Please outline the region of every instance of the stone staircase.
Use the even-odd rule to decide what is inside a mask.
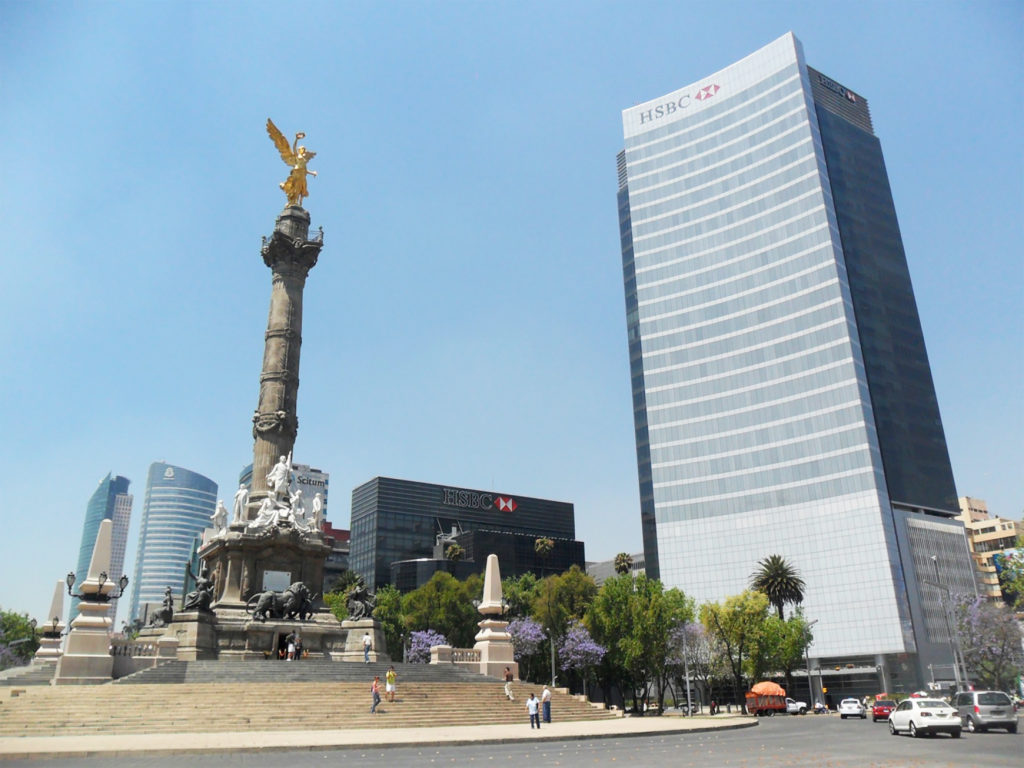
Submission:
[[[225,661],[209,660],[191,661],[171,660],[114,681],[112,685],[204,683],[319,682],[369,682],[378,674],[383,682],[390,663],[378,663],[340,662],[318,659],[289,662],[279,660]],[[503,684],[462,665],[400,664],[396,662],[395,667],[399,682],[451,682]]]
[[[282,730],[311,730],[499,724],[527,724],[525,701],[531,691],[539,695],[542,685],[514,683],[515,702],[505,699],[502,681],[452,667],[433,665],[396,665],[399,689],[394,703],[382,701],[376,714],[370,715],[370,683],[374,674],[383,675],[388,665],[326,662],[324,671],[317,662],[172,662],[108,685],[12,688],[10,697],[0,698],[0,736],[175,733]],[[556,691],[552,700],[553,720],[566,721],[613,718],[617,715]],[[303,678],[315,670],[331,674],[314,682]],[[158,676],[162,669],[165,682],[145,682],[148,676]],[[252,679],[270,673],[277,673],[277,679]],[[208,679],[204,682],[188,680],[201,674]],[[208,678],[222,674],[229,679],[214,681]]]
[[[55,673],[56,663],[35,663],[28,665],[4,670],[0,675],[0,687],[50,685]]]

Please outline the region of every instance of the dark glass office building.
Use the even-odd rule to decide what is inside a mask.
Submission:
[[[962,594],[975,591],[969,552],[957,514],[956,492],[922,332],[882,154],[865,97],[806,65],[799,41],[789,33],[746,58],[689,86],[623,111],[625,147],[618,159],[618,201],[646,571],[703,602],[741,593],[761,559],[778,553],[799,570],[807,586],[803,611],[817,623],[811,654],[826,666],[878,671],[880,691],[918,688],[929,664],[951,677],[951,647],[935,582]]]
[[[353,490],[349,568],[362,575],[371,589],[391,582],[393,562],[433,559],[438,535],[454,536],[466,550],[467,559],[476,563],[469,572],[482,572],[488,553],[498,553],[503,578],[529,569],[536,573],[566,570],[573,564],[585,566],[583,542],[575,542],[574,506],[568,503],[495,492],[474,490],[381,477],[377,477]],[[538,537],[552,538],[557,546],[546,561],[516,554],[515,545],[502,544],[504,550],[493,549],[498,538],[526,542],[530,549]],[[406,580],[421,577],[426,566],[405,566]],[[460,564],[459,576],[467,569]]]

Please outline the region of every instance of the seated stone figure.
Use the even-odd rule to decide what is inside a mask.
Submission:
[[[189,564],[188,569],[189,574],[195,581],[195,589],[187,594],[184,600],[183,611],[190,611],[211,612],[211,606],[213,598],[214,581],[209,578],[207,568],[203,568],[198,576],[194,575]]]
[[[149,622],[149,626],[158,628],[166,626],[171,623],[173,616],[173,597],[171,587],[166,587],[162,607],[154,612],[150,618]]]
[[[365,618],[370,617],[375,606],[375,595],[368,591],[364,581],[361,579],[349,589],[346,598],[346,604],[348,611],[347,620],[359,620]]]

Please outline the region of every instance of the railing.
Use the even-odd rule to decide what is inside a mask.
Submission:
[[[479,667],[482,659],[481,651],[476,649],[469,649],[455,648],[445,645],[431,646],[431,664],[437,664],[444,663],[470,665]]]
[[[114,658],[112,676],[115,680],[145,668],[154,667],[162,661],[177,658],[178,639],[169,637],[142,640],[121,638],[111,638],[109,648],[110,655]]]

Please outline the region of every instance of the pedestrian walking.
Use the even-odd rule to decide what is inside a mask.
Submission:
[[[370,663],[370,654],[372,647],[372,639],[369,633],[365,632],[362,640],[362,644],[364,652],[364,663]]]
[[[294,660],[296,652],[296,637],[294,632],[288,635],[286,639],[287,643],[287,660]]]
[[[535,728],[540,729],[539,702],[535,695],[531,692],[529,697],[526,703],[529,716],[531,729]]]
[[[544,723],[551,724],[551,691],[546,684],[543,689],[540,701],[541,701],[543,720]]]
[[[397,674],[393,665],[387,670],[385,677],[386,685],[386,694],[389,702],[394,702],[394,699],[396,687]]]
[[[381,701],[380,688],[380,679],[379,675],[374,677],[371,687],[372,701],[372,705],[370,709],[370,714],[375,714],[377,707]]]
[[[504,690],[507,700],[514,701],[514,695],[512,689],[512,684],[514,677],[510,667],[506,666],[504,673],[504,682],[505,680]]]

